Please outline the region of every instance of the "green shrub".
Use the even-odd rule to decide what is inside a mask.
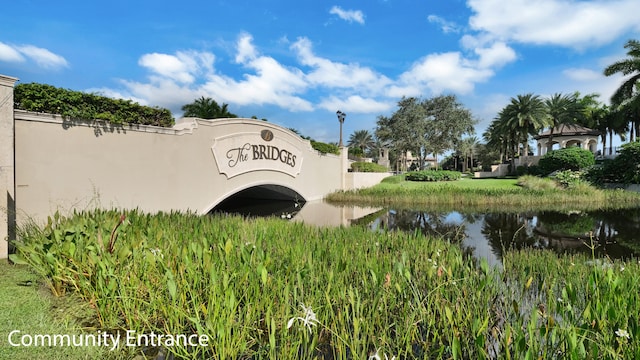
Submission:
[[[322,154],[326,154],[329,153],[338,155],[340,154],[340,150],[337,145],[320,142],[314,140],[310,140],[312,147],[316,150]]]
[[[175,123],[171,113],[168,109],[144,106],[129,100],[115,99],[92,93],[86,93],[59,88],[50,85],[33,83],[16,85],[14,91],[14,108],[29,111],[56,114],[71,118],[87,120],[105,120],[115,124],[137,124],[170,127]]]
[[[540,160],[538,164],[540,171],[544,174],[548,174],[555,171],[568,170],[572,170],[576,171],[586,168],[595,164],[595,158],[592,152],[578,147],[570,147],[552,151],[544,155]]]
[[[604,165],[595,165],[590,167],[589,167],[583,171],[582,175],[582,179],[594,185],[600,185],[606,182],[610,182],[605,179]],[[606,160],[605,163],[610,161],[611,160]]]
[[[425,170],[421,171],[416,171],[410,172],[406,174],[405,179],[409,181],[450,181],[457,180],[461,178],[461,173],[456,171],[440,170]]]
[[[582,173],[580,172],[569,170],[560,171],[555,174],[553,178],[558,184],[565,188],[569,188],[573,187],[579,183],[583,182],[582,177]]]
[[[585,170],[582,178],[594,185],[601,185],[605,183],[620,183],[625,184],[640,183],[640,142],[635,142],[622,145],[619,155],[612,159],[603,161],[601,165],[593,166]]]
[[[640,183],[640,142],[635,142],[622,145],[619,155],[612,160],[604,164],[603,172],[609,181],[617,182],[627,184],[635,183],[636,184]]]
[[[355,162],[351,164],[351,167],[354,172],[388,172],[388,169],[384,166],[375,163],[369,162]]]

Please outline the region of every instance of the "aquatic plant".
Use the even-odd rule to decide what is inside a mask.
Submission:
[[[320,358],[357,359],[392,357],[413,359],[448,358],[635,358],[640,355],[639,299],[640,265],[634,261],[597,264],[581,257],[557,257],[552,253],[533,251],[507,252],[502,270],[464,256],[460,247],[415,233],[374,233],[360,227],[319,228],[273,219],[246,219],[228,216],[200,216],[177,213],[144,214],[138,211],[108,211],[96,210],[67,217],[55,216],[43,229],[31,230],[16,244],[17,250],[12,261],[29,264],[42,275],[58,295],[72,292],[81,296],[95,311],[92,328],[115,333],[130,330],[140,333],[203,335],[210,339],[205,347],[175,346],[166,348],[177,358],[237,359],[242,358],[304,359]],[[160,349],[134,348],[138,354]]]

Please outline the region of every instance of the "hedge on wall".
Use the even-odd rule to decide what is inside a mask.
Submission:
[[[22,110],[57,114],[70,118],[88,120],[105,120],[115,124],[137,124],[170,127],[175,123],[170,110],[162,108],[143,106],[130,100],[115,99],[92,93],[87,93],[54,87],[50,85],[34,83],[16,85],[14,92],[14,108]]]
[[[388,172],[389,170],[384,166],[375,163],[369,162],[355,162],[351,164],[351,167],[354,172]]]
[[[440,170],[425,170],[421,171],[416,171],[410,172],[405,175],[405,180],[410,181],[450,181],[457,180],[461,178],[461,173],[456,171]]]
[[[329,144],[312,140],[310,140],[312,147],[319,152],[323,154],[325,154],[329,153],[339,155],[340,153],[338,146],[331,144]]]

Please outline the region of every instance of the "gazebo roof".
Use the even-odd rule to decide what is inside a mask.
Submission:
[[[578,125],[572,124],[562,124],[557,127],[553,129],[553,137],[564,136],[579,136],[586,135],[597,136],[601,134],[601,132],[597,130],[592,129]],[[549,129],[534,137],[536,139],[547,138],[551,136],[551,129]]]

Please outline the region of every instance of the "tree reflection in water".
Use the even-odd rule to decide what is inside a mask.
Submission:
[[[590,255],[591,251],[585,244],[593,243],[597,246],[595,250],[597,256],[607,256],[613,258],[623,258],[640,257],[640,208],[632,209],[588,211],[549,211],[508,213],[494,212],[467,214],[456,212],[418,211],[405,209],[384,211],[373,221],[367,222],[371,228],[383,228],[393,231],[418,231],[427,236],[441,237],[455,244],[463,244],[472,249],[477,246],[483,248],[488,246],[496,257],[501,259],[504,251],[515,249],[548,249],[560,253],[582,253]],[[468,226],[476,223],[480,226]],[[471,233],[478,230],[479,234]],[[478,241],[485,241],[481,245]]]

